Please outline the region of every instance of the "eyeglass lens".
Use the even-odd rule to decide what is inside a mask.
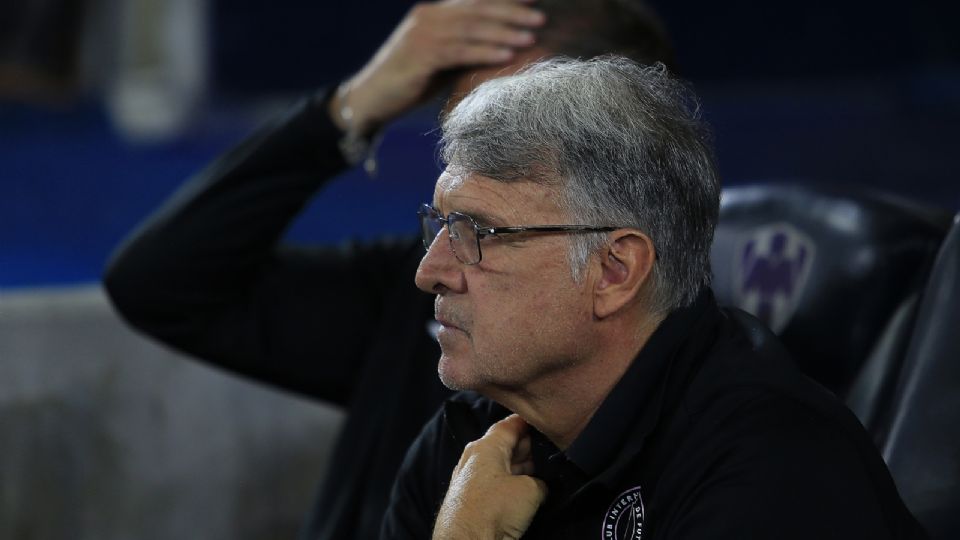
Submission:
[[[420,221],[422,237],[425,249],[429,249],[435,239],[439,234],[443,225],[440,217],[432,208],[424,207],[418,213]]]
[[[479,262],[481,257],[475,224],[467,215],[453,213],[445,219],[438,214],[433,208],[423,207],[419,213],[424,245],[428,250],[442,229],[445,221],[448,228],[448,233],[450,244],[457,258],[465,264],[475,264]]]
[[[477,264],[480,260],[480,254],[476,226],[468,216],[460,214],[451,214],[448,218],[447,223],[450,236],[451,245],[459,260],[465,264]]]

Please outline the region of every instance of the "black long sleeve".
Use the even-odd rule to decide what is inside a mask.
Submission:
[[[370,340],[364,333],[377,326],[393,289],[413,289],[415,240],[352,247],[299,249],[277,246],[282,233],[315,193],[326,181],[346,167],[336,145],[339,133],[326,114],[324,98],[305,99],[287,115],[257,133],[201,171],[125,241],[108,266],[104,284],[116,308],[134,326],[165,343],[216,365],[289,389],[341,404],[349,398]]]

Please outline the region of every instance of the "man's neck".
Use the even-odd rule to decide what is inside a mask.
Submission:
[[[543,434],[562,450],[568,448],[584,429],[607,396],[622,377],[660,323],[662,319],[657,318],[623,328],[611,328],[607,335],[598,341],[603,344],[584,361],[573,363],[568,368],[551,373],[522,389],[495,389],[483,393],[523,417],[525,421]]]

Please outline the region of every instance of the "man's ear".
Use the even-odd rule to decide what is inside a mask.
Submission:
[[[654,245],[650,237],[636,229],[620,229],[611,233],[609,244],[598,253],[600,270],[600,275],[594,286],[594,315],[601,319],[612,315],[634,301],[640,294],[645,284],[649,281],[656,256]]]

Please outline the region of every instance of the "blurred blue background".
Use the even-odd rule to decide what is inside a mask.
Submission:
[[[111,251],[129,231],[192,173],[303,93],[341,79],[364,64],[412,2],[323,3],[298,0],[169,1],[49,0],[14,3],[0,19],[0,258],[0,289],[96,282]],[[654,0],[676,43],[680,75],[690,80],[701,96],[704,115],[714,127],[721,173],[726,185],[784,180],[849,183],[874,186],[949,209],[960,209],[960,32],[956,31],[960,10],[955,3],[869,1],[724,3]],[[289,232],[293,242],[326,242],[415,230],[415,205],[429,197],[438,168],[434,150],[435,108],[427,107],[389,129],[380,150],[381,173],[375,180],[353,171],[325,190]]]

